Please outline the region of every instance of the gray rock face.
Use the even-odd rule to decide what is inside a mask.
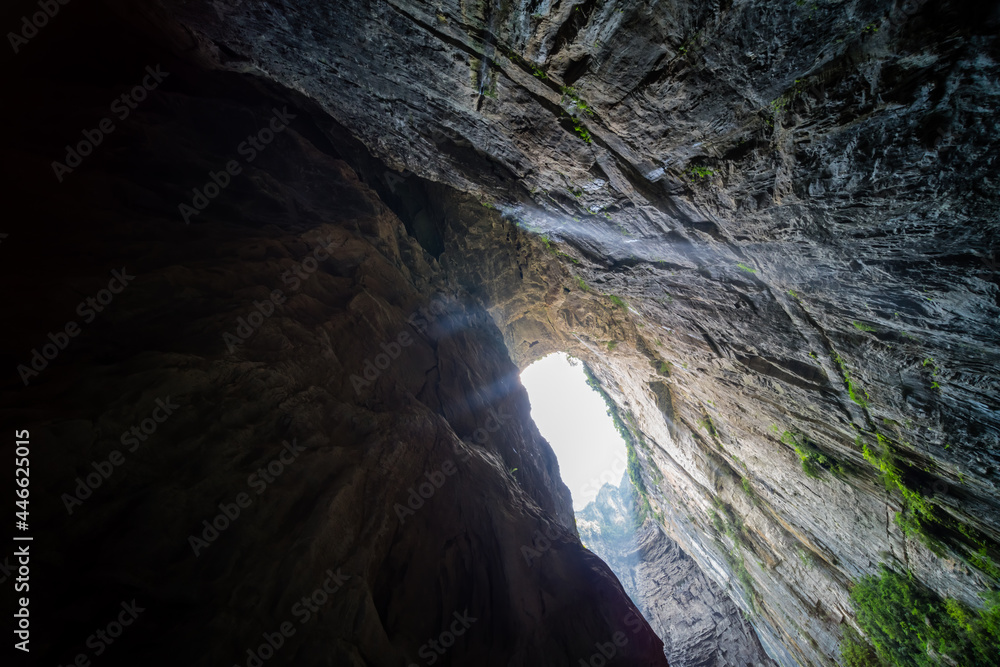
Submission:
[[[577,528],[584,544],[609,564],[632,599],[664,642],[664,649],[672,667],[771,667],[775,665],[759,642],[756,633],[726,592],[701,572],[696,563],[681,550],[676,542],[667,537],[655,521],[647,519],[636,529],[636,509],[631,483],[626,475],[619,486],[603,485],[596,499],[576,514]]]
[[[327,562],[323,513],[281,534],[291,517],[329,502],[352,507],[373,488],[383,510],[456,440],[475,432],[489,398],[473,387],[509,385],[515,369],[548,352],[563,349],[585,360],[646,444],[635,452],[652,509],[664,532],[751,617],[762,642],[780,665],[834,665],[843,624],[853,622],[849,586],[885,561],[908,569],[937,592],[973,604],[991,581],[988,562],[1000,560],[1000,300],[998,187],[1000,22],[995,3],[848,0],[843,2],[508,2],[373,0],[369,2],[117,1],[109,3],[139,34],[180,54],[180,77],[215,69],[221,76],[184,95],[226,98],[224,81],[245,86],[225,110],[186,110],[182,99],[144,111],[165,121],[120,128],[132,148],[104,149],[58,197],[14,168],[7,181],[39,203],[33,219],[75,219],[109,231],[91,241],[68,236],[57,263],[95,281],[94,263],[144,260],[152,277],[136,322],[184,329],[152,337],[108,325],[85,359],[124,389],[117,400],[49,370],[49,384],[29,395],[40,403],[71,391],[95,400],[68,412],[57,438],[84,459],[129,420],[140,388],[115,376],[190,377],[199,409],[241,436],[220,445],[208,469],[230,471],[203,488],[188,456],[219,437],[190,427],[155,466],[175,465],[189,474],[153,500],[124,492],[110,509],[165,531],[162,505],[210,506],[243,481],[253,442],[283,433],[263,416],[302,406],[306,428],[326,448],[343,433],[349,445],[310,469],[301,500],[274,511],[260,530]],[[465,563],[488,561],[490,590],[508,590],[507,565],[493,547],[515,547],[543,515],[564,528],[568,560],[555,569],[565,582],[581,567],[601,580],[601,594],[616,601],[617,584],[577,549],[553,462],[531,428],[522,423],[506,442],[478,455],[480,469],[462,493],[492,489],[514,513],[476,504],[458,525],[479,526],[479,541],[429,524],[431,542],[390,534],[368,514],[355,512],[340,548],[369,565],[434,559],[449,548],[451,566],[412,589],[369,574],[350,615],[357,641],[338,645],[346,664],[388,661],[413,652],[461,594]],[[264,94],[297,103],[311,123],[278,164],[239,182],[181,237],[165,224],[208,171],[224,165],[241,136],[271,113],[266,106],[235,123]],[[237,361],[222,363],[217,335],[248,307],[326,223],[343,230],[344,252]],[[365,345],[395,332],[438,289],[484,320],[468,336],[425,341],[407,368],[382,375],[374,395],[360,402],[342,374],[378,351]],[[518,595],[504,601],[516,620],[491,634],[496,646],[521,636],[509,655],[528,665],[527,647],[557,650],[530,630],[540,610],[569,609],[560,584],[527,602]],[[108,84],[72,86],[23,86],[23,98],[83,114],[66,121],[69,137],[106,112]],[[44,150],[16,144],[18,159],[45,173],[65,142],[40,116],[14,109]],[[248,577],[235,603],[240,621],[284,601],[278,591],[259,591]],[[921,530],[938,543],[939,556],[893,521],[898,512],[913,519],[915,494],[934,505]],[[410,626],[397,615],[400,605],[431,596],[438,612]],[[25,305],[82,289],[46,277]],[[118,582],[126,587],[182,565],[169,559]],[[205,575],[228,586],[237,576],[222,557]],[[99,530],[81,525],[62,546],[71,551]],[[275,560],[231,547],[264,574]],[[38,323],[14,349],[29,350],[46,326]],[[156,589],[180,608],[191,601],[164,584]],[[582,628],[551,621],[583,649]],[[530,480],[516,487],[505,473],[523,465]],[[150,347],[160,355],[105,369]],[[69,458],[58,479],[74,479],[80,458]],[[293,343],[308,351],[289,363],[284,356]],[[146,259],[133,244],[163,244]],[[233,233],[226,225],[247,222],[254,233]],[[445,513],[467,511],[455,495]],[[398,447],[411,436],[428,450]],[[43,63],[65,74],[65,59]],[[536,591],[548,580],[527,575]],[[185,297],[183,313],[167,297]]]

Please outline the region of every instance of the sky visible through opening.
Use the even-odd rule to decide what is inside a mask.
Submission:
[[[540,432],[548,441],[557,455],[562,479],[571,491],[574,511],[580,510],[596,498],[597,492],[604,483],[619,485],[626,468],[626,447],[615,428],[602,397],[587,384],[581,361],[569,358],[565,353],[555,353],[535,362],[522,371],[520,378],[529,395],[532,417]]]

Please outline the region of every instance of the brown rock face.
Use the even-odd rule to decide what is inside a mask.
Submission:
[[[576,665],[595,656],[608,665],[666,665],[661,645],[606,565],[580,545],[554,454],[531,423],[527,398],[493,319],[416,240],[348,164],[305,109],[238,76],[208,73],[155,50],[100,8],[81,10],[78,23],[49,34],[48,51],[27,55],[9,91],[24,102],[14,119],[22,130],[3,161],[6,181],[25,203],[3,241],[5,284],[12,287],[8,306],[18,326],[5,331],[8,371],[3,390],[4,423],[31,434],[32,654],[49,663],[152,665]],[[108,115],[115,127],[59,180],[50,164]],[[147,64],[164,78],[122,119],[113,103],[147,75]],[[57,55],[80,53],[71,70],[61,69]]]

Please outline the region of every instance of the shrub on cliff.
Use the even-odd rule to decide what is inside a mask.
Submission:
[[[855,635],[847,634],[841,647],[843,662],[850,667],[861,665],[872,666],[870,652],[872,647],[883,665],[898,667],[941,667],[959,665],[963,667],[993,667],[1000,652],[1000,591],[986,594],[986,607],[976,612],[954,599],[942,600],[937,594],[924,586],[911,574],[900,574],[883,565],[880,574],[867,576],[857,583],[851,594],[858,621],[873,646],[869,647]]]

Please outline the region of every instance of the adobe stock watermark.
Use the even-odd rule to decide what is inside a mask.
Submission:
[[[238,317],[235,324],[234,333],[223,332],[222,337],[230,353],[234,352],[238,346],[254,335],[268,318],[276,312],[276,307],[285,303],[287,298],[281,289],[273,289],[268,298],[261,301],[253,300],[254,308],[245,316]]]
[[[130,603],[124,601],[120,603],[122,610],[117,615],[117,619],[111,621],[103,628],[99,628],[87,638],[85,645],[94,651],[93,656],[99,657],[123,634],[124,628],[132,625],[139,616],[145,609],[138,606],[134,598]],[[65,667],[89,667],[91,663],[89,654],[81,652]]]
[[[18,54],[21,47],[25,45],[38,34],[41,29],[48,25],[49,21],[59,14],[61,7],[69,4],[70,0],[40,0],[37,4],[40,10],[33,13],[30,17],[26,15],[22,17],[19,32],[8,32],[7,36],[14,53]]]
[[[413,343],[413,337],[407,332],[403,331],[399,333],[394,341],[380,343],[381,352],[364,360],[362,376],[353,373],[349,378],[357,395],[360,395],[362,389],[371,386],[392,363],[401,356],[402,348],[407,347]],[[420,308],[407,318],[407,323],[422,335],[426,334],[428,328],[433,320],[448,313],[448,309],[437,299],[432,299],[429,305],[425,308]]]
[[[546,524],[544,533],[540,530],[535,530],[530,544],[523,544],[520,549],[522,556],[529,567],[533,566],[534,561],[552,548],[554,542],[559,539],[558,533],[554,531],[551,525]]]
[[[237,159],[231,159],[217,172],[209,171],[207,180],[201,188],[194,188],[190,204],[182,203],[178,205],[178,210],[186,225],[190,223],[191,217],[199,215],[232,182],[232,178],[242,173],[243,167]],[[264,149],[274,140],[276,135],[288,128],[289,122],[298,116],[288,113],[286,105],[280,112],[276,108],[272,109],[273,114],[266,127],[259,129],[256,134],[249,135],[237,146],[236,151],[248,165],[253,162]]]
[[[254,309],[244,317],[238,317],[235,323],[234,333],[223,332],[222,337],[230,354],[256,333],[267,319],[276,312],[276,307],[285,303],[288,298],[282,290],[276,289],[271,291],[269,300],[253,301]],[[323,239],[323,244],[314,246],[311,253],[299,262],[295,262],[290,269],[287,269],[280,274],[281,281],[293,292],[299,291],[305,281],[309,280],[319,268],[321,263],[331,257],[330,251],[336,246],[332,237],[328,236]]]
[[[393,508],[401,525],[405,524],[406,518],[413,515],[424,506],[425,502],[435,495],[436,491],[444,485],[448,478],[456,474],[458,470],[455,464],[451,459],[447,459],[441,465],[440,469],[423,473],[427,480],[416,486],[412,486],[408,489],[409,493],[405,506],[399,503],[395,504]]]
[[[405,505],[401,503],[395,503],[393,508],[401,525],[405,525],[406,519],[422,509],[428,500],[454,475],[458,472],[458,468],[452,459],[447,459],[436,469],[424,472],[424,480],[409,488]],[[498,431],[511,416],[502,410],[498,411],[491,407],[485,425],[474,430],[470,440],[482,445],[489,441],[489,435]],[[461,449],[456,442],[453,446],[453,451],[461,463],[467,462],[471,457],[470,449]],[[464,438],[462,442],[471,448],[471,443]]]
[[[480,445],[485,445],[490,439],[490,434],[498,432],[504,423],[512,419],[513,416],[505,412],[502,408],[498,409],[490,407],[488,411],[488,416],[485,423],[481,426],[476,428],[471,435],[471,439],[463,439],[464,443],[471,446],[473,442]],[[467,460],[468,454],[464,459]]]
[[[98,462],[92,460],[91,467],[95,470],[84,477],[77,477],[73,493],[63,493],[61,498],[69,515],[87,499],[106,481],[111,477],[116,468],[124,464],[126,455],[116,449],[111,451],[106,459]],[[148,416],[121,434],[120,441],[123,446],[129,446],[128,453],[134,453],[140,445],[155,433],[159,426],[169,418],[180,406],[171,402],[170,396],[165,399],[156,399],[155,406]]]
[[[312,252],[299,262],[294,263],[291,268],[284,271],[280,274],[281,281],[293,292],[298,291],[304,282],[310,279],[319,268],[320,264],[330,258],[332,249],[344,244],[335,245],[335,241],[330,235],[322,239],[323,244],[314,246]]]
[[[29,604],[30,606],[30,597],[20,597],[17,601],[19,610],[12,615],[16,620],[17,629],[13,631],[20,641],[15,643],[13,647],[30,654],[30,639],[31,625]],[[30,544],[23,544],[13,553],[19,563],[17,582],[14,587],[16,592],[28,592],[30,588]]]
[[[245,492],[239,492],[231,503],[222,502],[218,506],[220,512],[210,520],[206,519],[202,521],[203,528],[200,537],[193,534],[189,536],[188,541],[196,557],[212,543],[240,517],[242,511],[252,505],[254,498]],[[292,443],[283,440],[283,448],[279,456],[271,460],[266,467],[259,469],[247,477],[247,484],[259,496],[284,472],[285,468],[297,459],[307,448],[297,445],[297,440],[293,439]]]
[[[620,449],[610,467],[599,475],[589,480],[583,485],[581,493],[586,497],[596,497],[605,484],[616,486],[620,483],[627,468],[627,460],[624,448]]]
[[[72,339],[81,333],[81,326],[74,320],[69,320],[60,331],[55,333],[49,332],[47,336],[50,342],[44,344],[31,350],[30,365],[20,364],[16,369],[24,385],[28,386],[29,382],[47,368],[49,362],[55,360],[61,351],[66,349]],[[120,294],[135,276],[128,274],[125,266],[120,270],[111,270],[112,277],[106,289],[101,289],[95,296],[87,298],[77,306],[76,313],[82,317],[86,325],[93,322],[97,315],[110,305],[115,295]]]
[[[398,194],[397,189],[400,185],[405,183],[406,179],[414,174],[409,169],[405,169],[398,174],[387,170],[383,172],[383,178],[385,181],[392,194]]]
[[[317,615],[321,608],[351,579],[351,575],[344,575],[339,567],[335,573],[330,568],[324,572],[327,576],[323,583],[308,595],[304,596],[291,607],[290,614],[298,619],[300,625],[304,625]],[[286,641],[296,633],[296,629],[291,621],[283,621],[274,632],[265,632],[261,635],[263,642],[255,648],[251,647],[246,650],[245,667],[263,667],[264,663],[273,657]],[[242,667],[238,663],[232,667]]]
[[[67,145],[63,162],[53,161],[51,167],[58,182],[62,184],[64,176],[71,173],[82,164],[84,158],[92,154],[96,147],[100,146],[106,137],[116,129],[114,122],[110,116],[106,116],[92,129],[86,129],[82,131],[83,138],[74,145]],[[159,63],[155,68],[148,66],[144,69],[147,73],[142,82],[113,100],[109,110],[121,121],[125,121],[138,106],[170,73],[161,71]]]
[[[283,304],[289,299],[281,289],[272,290],[270,299],[253,302],[254,308],[246,317],[237,317],[234,333],[222,332],[222,338],[230,354],[236,351],[237,346],[242,345],[262,327],[265,320],[275,313],[275,307]],[[292,267],[281,272],[281,281],[293,292],[300,291],[303,283],[311,278],[319,269],[320,263],[330,259],[330,251],[337,246],[332,237],[328,236],[323,239],[323,245],[318,245],[300,262],[295,262]]]
[[[421,645],[417,652],[418,656],[425,661],[421,664],[434,665],[455,644],[456,640],[464,634],[478,618],[470,616],[467,608],[461,613],[453,612],[453,619],[449,626],[436,637]],[[407,667],[420,667],[419,663],[410,663]]]
[[[579,659],[579,667],[605,667],[629,642],[629,638],[624,632],[619,630],[613,633],[609,641],[603,642],[595,642],[595,652],[586,659]],[[630,628],[633,635],[641,631],[642,623],[636,613],[631,611],[621,620]]]
[[[4,583],[18,570],[10,563],[10,556],[4,558],[3,562],[0,565],[0,583]]]

